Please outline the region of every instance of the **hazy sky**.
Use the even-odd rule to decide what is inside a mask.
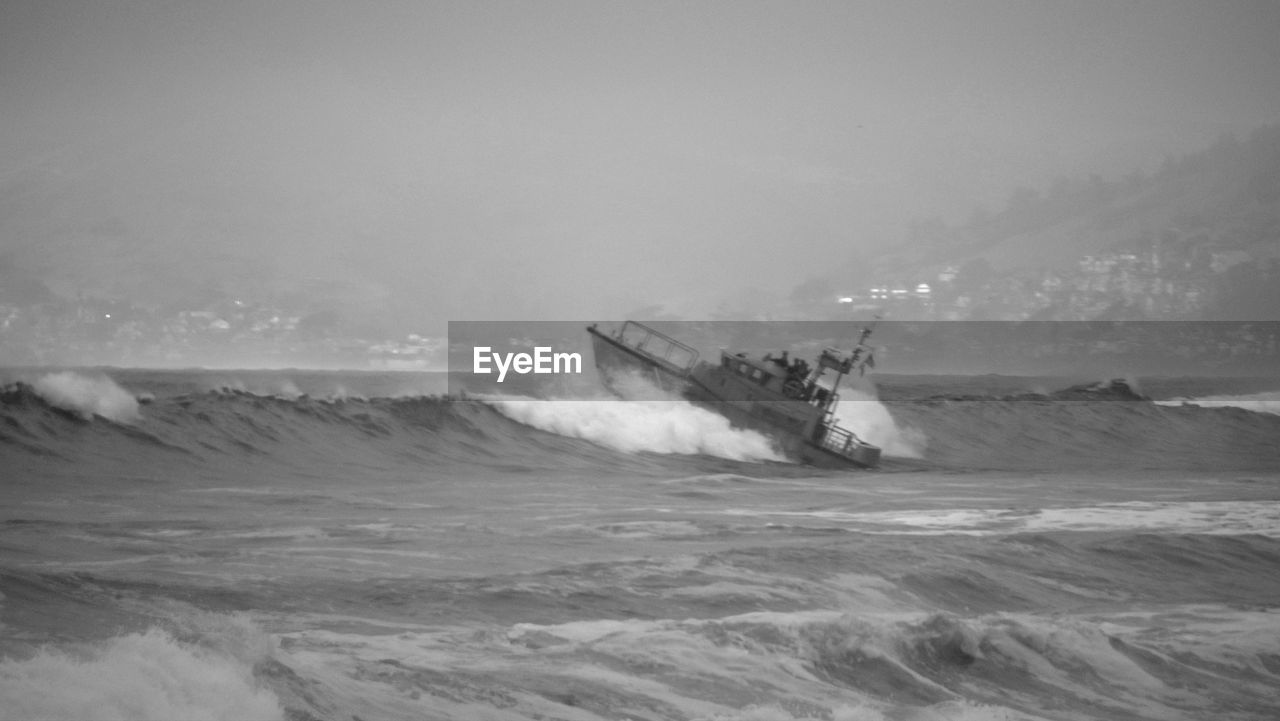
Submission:
[[[786,294],[795,283],[846,260],[857,248],[896,241],[909,218],[940,214],[961,219],[977,201],[997,207],[1018,184],[1042,187],[1059,174],[1112,176],[1205,146],[1219,134],[1280,121],[1280,3],[1272,2],[737,2],[165,2],[10,0],[0,5],[0,190],[27,200],[5,207],[0,243],[20,248],[34,237],[47,244],[46,272],[77,242],[118,242],[121,258],[189,283],[249,257],[260,270],[240,277],[243,285],[342,280],[349,302],[438,318],[609,318],[650,303],[704,313],[726,294],[753,285]],[[177,248],[189,267],[165,268],[166,251]]]

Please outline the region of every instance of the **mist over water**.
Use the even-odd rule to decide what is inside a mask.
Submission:
[[[0,8],[1,84],[9,98],[0,127],[0,205],[11,233],[0,269],[12,291],[41,304],[50,295],[212,313],[237,300],[261,308],[273,334],[301,321],[318,330],[337,315],[355,327],[421,333],[454,318],[563,318],[624,313],[660,304],[685,317],[707,317],[726,301],[745,318],[779,303],[812,278],[854,284],[868,257],[907,246],[943,261],[930,228],[1050,194],[1058,178],[1085,187],[1157,171],[1162,161],[1204,148],[1225,133],[1246,134],[1280,114],[1274,83],[1276,11],[1267,4],[1232,2],[1228,12],[1193,2],[1034,6],[986,4],[960,11],[904,5],[809,5],[794,10],[730,3],[714,12],[692,7],[591,5],[574,14],[514,4],[495,9],[391,5],[361,10],[339,2],[281,2],[77,8],[76,12],[20,4]],[[169,357],[230,362],[272,359],[271,346],[230,348],[215,331],[194,355],[185,343],[121,343],[98,358]],[[310,360],[324,363],[333,349],[318,344]],[[111,309],[80,308],[101,320]]]

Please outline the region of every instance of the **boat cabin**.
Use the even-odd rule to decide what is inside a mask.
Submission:
[[[815,382],[820,373],[815,373],[804,359],[790,360],[786,351],[779,356],[767,355],[762,359],[751,359],[744,353],[731,354],[727,351],[721,351],[721,370],[739,378],[746,384],[755,386],[777,397],[771,398],[753,393],[748,394],[750,398],[737,398],[732,400],[799,400],[824,410],[835,400],[835,394]],[[728,385],[721,383],[722,388]]]

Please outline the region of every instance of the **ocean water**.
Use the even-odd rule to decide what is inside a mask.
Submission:
[[[762,437],[730,428],[716,415],[685,404],[443,397],[441,379],[416,375],[31,370],[9,375],[0,398],[0,718],[22,720],[715,719],[719,720],[1268,719],[1280,718],[1280,421],[1275,396],[1199,379],[1192,394],[1166,382],[1162,402],[999,400],[988,378],[898,378],[841,409],[846,422],[890,452],[879,471],[820,471],[780,461]]]

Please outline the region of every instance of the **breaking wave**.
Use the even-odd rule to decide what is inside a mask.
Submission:
[[[353,676],[369,686],[352,694],[369,699],[396,690],[402,718],[431,717],[426,693],[447,699],[460,718],[480,717],[494,705],[509,709],[514,718],[686,718],[710,721],[793,721],[797,719],[835,719],[843,721],[1030,720],[1057,718],[1218,718],[1224,713],[1266,719],[1276,678],[1272,648],[1278,637],[1271,612],[1232,610],[1212,605],[1178,605],[1154,614],[1040,615],[1007,611],[964,616],[943,612],[804,609],[679,618],[596,618],[555,623],[516,623],[483,633],[458,629],[373,636],[329,633],[295,637],[290,644],[296,658],[323,661],[300,671],[309,676],[329,676],[325,655],[334,666],[358,655]],[[1189,620],[1192,628],[1183,635],[1160,633],[1163,613]]]
[[[557,400],[541,400],[525,398],[494,398],[487,401],[506,416],[528,426],[570,437],[581,438],[623,452],[648,452],[666,454],[707,455],[743,461],[785,461],[767,437],[753,431],[733,428],[723,416],[683,401]]]
[[[1166,406],[1147,401],[944,399],[885,402],[896,424],[929,439],[921,458],[944,467],[970,470],[1083,469],[1248,469],[1275,468],[1280,462],[1280,416],[1231,407]]]
[[[283,721],[284,714],[277,696],[254,679],[254,659],[239,658],[225,650],[179,640],[166,630],[153,628],[72,649],[44,647],[27,659],[0,659],[0,697],[5,700],[0,719],[91,719],[97,721]]]
[[[87,419],[96,415],[118,422],[132,422],[138,420],[139,415],[137,398],[105,376],[91,377],[68,371],[48,374],[35,381],[33,389],[52,406],[76,413]]]
[[[425,396],[368,399],[347,395],[319,398],[288,392],[267,396],[227,389],[139,401],[108,378],[56,372],[29,384],[15,383],[0,389],[0,447],[51,457],[86,458],[137,466],[143,462],[220,463],[232,458],[271,460],[296,468],[336,462],[405,463],[416,472],[442,464],[510,469],[588,467],[656,472],[659,468],[678,473],[734,470],[731,464],[779,461],[780,457],[763,435],[730,427],[722,416],[682,401],[579,401],[497,397],[484,399]],[[1273,468],[1280,464],[1280,414],[1247,411],[1239,398],[1229,406],[1161,405],[1153,402],[971,399],[877,400],[869,397],[845,399],[837,419],[902,463],[963,470],[1133,468],[1222,469]]]
[[[1219,395],[1196,398],[1184,398],[1166,401],[1157,401],[1162,405],[1170,406],[1181,405],[1193,405],[1208,408],[1239,408],[1262,413],[1268,413],[1280,415],[1280,392],[1265,393],[1248,395]]]

